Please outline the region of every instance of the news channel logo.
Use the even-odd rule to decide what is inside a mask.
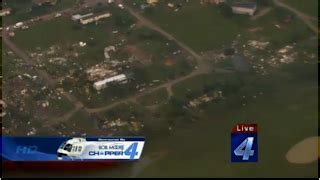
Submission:
[[[57,159],[60,160],[135,160],[140,159],[142,152],[144,144],[144,139],[140,139],[138,138],[134,139],[116,138],[108,139],[104,139],[88,140],[85,138],[76,138],[76,137],[67,140],[60,145],[57,151]]]
[[[257,162],[258,160],[258,128],[257,124],[238,124],[232,129],[231,136],[231,162]]]

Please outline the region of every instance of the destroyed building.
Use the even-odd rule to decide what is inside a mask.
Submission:
[[[84,25],[97,21],[101,19],[107,18],[111,16],[111,13],[103,12],[102,13],[96,14],[89,16],[82,17],[80,20],[80,23]]]
[[[105,89],[103,88],[107,87],[107,84],[114,82],[123,82],[127,80],[127,76],[124,74],[119,74],[121,75],[112,76],[114,77],[106,78],[106,79],[95,82],[93,86],[94,86],[95,89],[99,91],[100,90]]]
[[[257,9],[257,4],[253,2],[245,2],[241,3],[236,3],[231,6],[232,10],[233,13],[238,14],[246,14],[252,16],[253,16]]]

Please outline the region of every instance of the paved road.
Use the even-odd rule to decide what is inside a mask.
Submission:
[[[318,26],[311,21],[312,20],[317,20],[318,22],[318,18],[313,17],[309,17],[311,16],[305,14],[286,4],[283,1],[279,0],[273,0],[274,4],[277,6],[285,8],[296,14],[298,18],[299,17],[313,32],[315,32],[317,36],[318,34]]]

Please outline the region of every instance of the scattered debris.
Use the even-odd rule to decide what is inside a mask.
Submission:
[[[267,42],[262,42],[254,40],[249,40],[248,43],[248,45],[257,49],[263,50],[271,43]]]
[[[104,79],[104,78],[113,76],[117,74],[117,72],[116,71],[111,69],[110,65],[104,63],[100,63],[92,67],[87,70],[86,69],[87,76],[89,81],[96,81],[100,79]]]
[[[0,117],[4,117],[6,114],[6,112],[4,110],[7,106],[5,102],[2,100],[0,100],[1,110]]]
[[[110,52],[111,51],[115,52],[116,50],[114,46],[109,46],[105,48],[104,51],[104,55],[106,59],[110,59],[109,51]]]
[[[49,101],[46,101],[42,103],[42,107],[45,108],[49,106]]]
[[[206,94],[203,95],[189,102],[188,106],[191,107],[196,107],[204,103],[207,103],[212,101],[215,100],[223,98],[222,91],[214,91],[214,92]]]
[[[79,42],[80,47],[85,47],[87,44],[84,42]]]

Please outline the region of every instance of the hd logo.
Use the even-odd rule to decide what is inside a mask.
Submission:
[[[231,136],[231,161],[234,162],[257,162],[258,160],[258,149],[257,124],[238,124],[232,129]]]

